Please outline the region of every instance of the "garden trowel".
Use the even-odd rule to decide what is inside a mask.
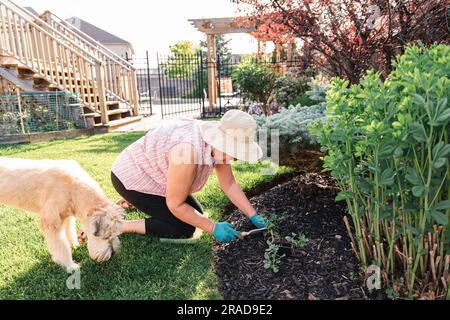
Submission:
[[[240,234],[242,238],[244,238],[248,236],[261,233],[268,230],[268,228],[262,228],[260,229],[256,229],[246,232],[241,232]]]

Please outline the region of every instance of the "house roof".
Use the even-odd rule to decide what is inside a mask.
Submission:
[[[24,7],[24,9],[28,11],[34,15],[38,17],[40,16],[38,12],[31,7]]]
[[[65,20],[73,25],[94,39],[98,41],[103,44],[131,44],[131,43],[116,36],[87,22],[77,17],[72,17]]]

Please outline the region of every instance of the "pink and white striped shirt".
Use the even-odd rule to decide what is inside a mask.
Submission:
[[[119,156],[113,165],[112,171],[123,184],[127,190],[133,190],[143,193],[161,196],[166,196],[168,165],[168,154],[171,148],[180,143],[189,143],[194,146],[194,150],[200,155],[197,165],[197,174],[191,189],[191,193],[198,192],[205,184],[215,165],[215,160],[211,154],[211,146],[203,140],[201,132],[201,124],[199,120],[187,119],[176,119],[154,130],[149,132],[143,137],[125,149]]]

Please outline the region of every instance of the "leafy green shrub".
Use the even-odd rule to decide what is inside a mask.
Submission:
[[[381,267],[385,279],[389,279],[388,287],[392,287],[402,294],[414,297],[423,292],[435,296],[443,296],[449,283],[448,272],[450,257],[450,229],[448,225],[450,212],[450,176],[449,157],[450,153],[449,134],[450,109],[448,102],[450,95],[450,46],[439,45],[428,49],[408,47],[405,54],[397,59],[394,70],[386,82],[381,82],[379,74],[369,73],[359,84],[348,87],[348,82],[336,78],[327,97],[327,123],[317,122],[311,128],[311,132],[318,136],[324,151],[328,151],[325,161],[325,170],[331,171],[341,190],[336,200],[345,200],[354,225],[353,246],[364,268],[374,264]]]
[[[326,98],[326,94],[329,88],[326,86],[313,82],[308,82],[309,78],[308,74],[300,72],[288,72],[276,80],[272,95],[277,103],[282,107],[295,106],[299,105],[306,106],[312,106],[317,104],[320,102],[325,102]]]
[[[304,106],[312,106],[317,104],[317,101],[312,100],[306,93],[304,94],[303,94],[294,98],[295,99],[290,100],[288,104],[291,106],[295,106],[299,105]]]
[[[269,102],[275,83],[277,76],[276,72],[267,66],[265,65],[249,62],[244,62],[237,66],[232,75],[233,80],[236,81],[238,87],[246,99],[252,100],[261,103],[265,115],[269,115],[270,113],[268,106]]]
[[[322,85],[312,82],[308,82],[306,86],[307,90],[300,94],[301,95],[296,96],[288,101],[288,106],[299,106],[297,105],[306,106],[312,106],[322,102],[326,102],[326,94],[329,89],[327,86]]]
[[[292,101],[304,95],[307,89],[307,81],[306,77],[300,74],[296,74],[289,72],[276,79],[274,87],[272,94],[277,104],[285,108],[291,105],[298,105],[292,103]]]
[[[58,131],[58,127],[56,123],[46,123],[42,128],[42,132],[51,132]]]

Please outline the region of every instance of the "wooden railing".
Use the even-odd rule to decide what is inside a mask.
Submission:
[[[50,30],[55,30],[69,40],[68,43],[75,43],[102,61],[105,68],[105,82],[107,93],[117,98],[121,101],[127,103],[135,108],[137,114],[138,106],[137,84],[136,75],[136,71],[133,65],[113,52],[97,41],[81,31],[77,28],[49,11],[46,11],[40,18],[44,21],[47,26],[50,26]]]
[[[47,10],[42,14],[39,18],[43,20],[54,29],[58,31],[74,42],[78,44],[91,53],[98,56],[107,55],[117,63],[119,63],[130,69],[134,69],[134,66],[132,64],[109,49],[101,43],[80,30],[77,26],[70,23],[60,18],[53,13]]]
[[[138,115],[138,105],[136,75],[134,69],[122,64],[118,65],[113,58],[102,60],[102,54],[95,55],[82,45],[78,43],[34,16],[24,9],[7,0],[0,0],[0,55],[12,57],[61,90],[78,93],[85,103],[86,107],[101,114],[103,124],[108,124],[107,100],[118,100],[133,108],[133,114]]]

